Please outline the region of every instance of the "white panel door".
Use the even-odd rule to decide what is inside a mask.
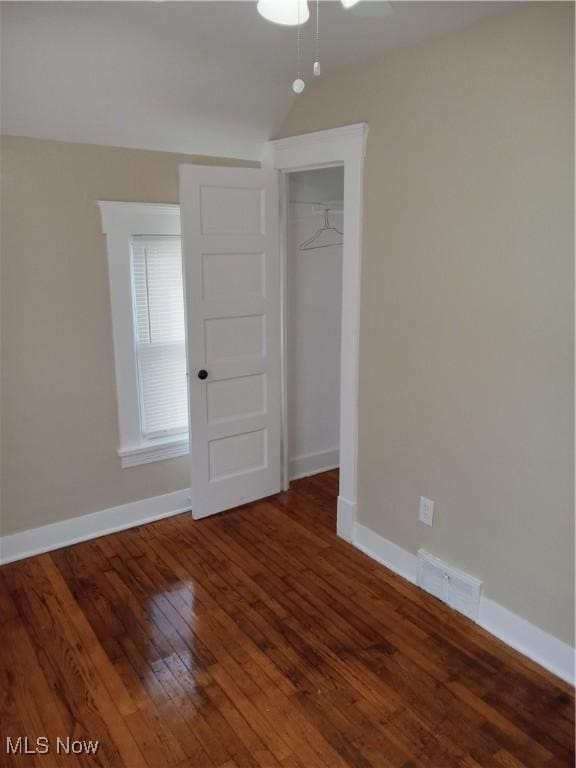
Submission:
[[[280,278],[278,185],[275,172],[251,169],[182,165],[180,169],[180,197],[186,303],[192,476],[191,480],[193,517],[197,519],[276,493],[281,489],[281,371]]]

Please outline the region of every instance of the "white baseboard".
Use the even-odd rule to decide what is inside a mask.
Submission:
[[[352,543],[367,555],[384,565],[415,585],[417,577],[417,556],[407,551],[361,524],[356,523]]]
[[[0,537],[0,564],[5,564],[98,537],[178,514],[190,510],[190,489],[185,489],[155,497],[148,498],[51,524]]]
[[[563,642],[487,597],[482,597],[480,605],[480,614],[478,622],[482,627],[508,645],[555,674],[570,684],[575,685],[575,649],[568,644]]]
[[[289,459],[289,479],[294,480],[337,468],[339,465],[339,448],[300,455]]]
[[[337,535],[346,541],[353,543],[356,517],[356,504],[339,495],[337,503]]]
[[[575,685],[575,649],[485,596],[481,596],[479,625],[514,649],[542,666],[570,684]],[[412,583],[416,583],[417,573],[417,556],[405,550],[363,525],[356,523],[353,527],[352,543],[359,549],[372,558]]]

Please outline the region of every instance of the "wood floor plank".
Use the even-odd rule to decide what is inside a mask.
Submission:
[[[182,515],[0,568],[0,737],[6,737],[99,739],[97,755],[13,755],[0,748],[0,767],[175,768],[567,768],[574,765],[574,697],[570,687],[335,536],[337,470],[294,482],[289,492],[197,522]]]
[[[50,679],[56,705],[70,712],[67,734],[53,734],[62,737],[72,736],[80,732],[101,743],[101,753],[89,761],[94,765],[123,766],[146,765],[141,752],[101,675],[106,673],[99,664],[84,652],[84,642],[91,647],[91,638],[77,633],[77,625],[61,603],[62,596],[56,594],[43,567],[49,556],[41,556],[25,562],[8,574],[7,581],[16,603],[36,648],[44,673]],[[80,758],[78,765],[90,764]]]

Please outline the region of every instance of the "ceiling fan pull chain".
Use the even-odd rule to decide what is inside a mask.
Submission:
[[[297,37],[297,78],[293,81],[292,88],[295,93],[302,93],[305,87],[305,83],[301,76],[302,66],[302,30],[300,10],[300,3],[298,3],[298,14]]]
[[[316,24],[315,47],[315,59],[313,69],[314,76],[318,76],[321,74],[320,55],[320,46],[319,23],[319,16],[320,0],[316,0]]]

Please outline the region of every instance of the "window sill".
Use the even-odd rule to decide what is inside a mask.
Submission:
[[[144,464],[156,462],[178,457],[189,454],[189,441],[188,437],[173,437],[168,439],[151,441],[143,443],[139,447],[118,450],[122,469]]]

